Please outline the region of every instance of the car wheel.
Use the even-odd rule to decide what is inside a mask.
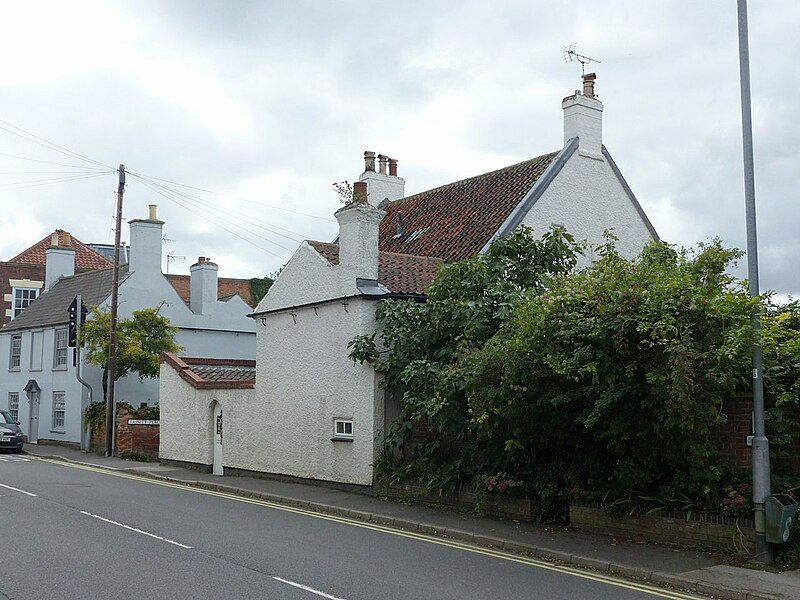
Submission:
[[[21,446],[20,448],[18,448],[12,449],[12,453],[14,453],[18,454],[22,453],[23,449]]]

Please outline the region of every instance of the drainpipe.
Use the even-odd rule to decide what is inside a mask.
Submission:
[[[81,449],[85,452],[90,451],[90,441],[91,437],[90,425],[84,425],[83,422],[86,406],[92,402],[92,397],[93,391],[91,385],[81,377],[81,355],[82,343],[76,343],[76,378],[86,391],[87,393],[81,395]],[[79,294],[76,299],[76,328],[79,333],[82,326],[82,296]]]

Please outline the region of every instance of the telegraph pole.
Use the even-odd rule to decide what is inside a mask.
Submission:
[[[112,282],[110,325],[108,354],[106,420],[106,456],[112,456],[114,451],[115,399],[115,377],[117,342],[118,293],[122,216],[123,197],[126,179],[125,165],[120,164],[118,171],[119,176],[118,183],[116,213],[115,238],[115,247]]]
[[[760,342],[761,325],[758,307],[752,314],[753,337],[752,359],[753,409],[754,435],[752,449],[753,493],[756,540],[756,558],[762,562],[772,562],[772,549],[765,536],[765,498],[771,494],[769,455],[769,444],[765,432],[762,360]],[[740,79],[743,144],[744,181],[747,239],[747,254],[749,293],[751,297],[759,296],[759,268],[758,261],[754,175],[753,142],[751,106],[747,9],[746,0],[737,0]]]

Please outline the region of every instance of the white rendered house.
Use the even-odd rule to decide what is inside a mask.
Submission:
[[[30,443],[46,440],[74,444],[80,443],[82,435],[82,409],[89,401],[89,386],[93,401],[102,400],[101,368],[82,363],[81,374],[88,387],[78,380],[74,359],[74,349],[67,346],[68,306],[79,294],[85,306],[109,308],[112,283],[112,268],[74,274],[75,249],[60,244],[54,236],[54,244],[46,250],[45,290],[24,312],[0,330],[0,354],[8,363],[0,368],[0,405],[15,415]],[[252,309],[239,295],[218,299],[218,265],[203,258],[191,267],[190,284],[191,292],[188,304],[179,294],[170,277],[161,274],[163,222],[157,219],[155,206],[151,205],[149,218],[130,220],[130,249],[129,264],[121,268],[119,295],[119,319],[130,317],[135,310],[160,306],[160,312],[177,327],[176,341],[186,353],[252,359],[255,354],[255,325],[247,315]],[[115,397],[136,407],[159,403],[158,379],[141,379],[134,375],[118,380]]]
[[[355,188],[353,201],[336,212],[340,232],[335,243],[303,242],[252,315],[256,322],[257,348],[253,389],[217,390],[211,382],[199,384],[193,367],[166,360],[162,365],[161,459],[213,466],[219,474],[224,469],[251,471],[362,486],[373,484],[372,466],[381,450],[375,436],[396,416],[398,408],[385,400],[379,387],[380,377],[369,365],[355,364],[349,357],[348,343],[358,335],[374,333],[376,301],[409,298],[422,301],[439,265],[485,252],[491,242],[524,224],[541,234],[554,224],[563,225],[575,238],[601,243],[605,230],[613,229],[621,254],[634,258],[657,234],[602,142],[602,104],[594,94],[594,75],[586,75],[583,89],[563,100],[564,146],[559,150],[505,168],[406,197],[395,159],[375,153],[365,152],[365,170]],[[189,429],[195,434],[190,441],[181,433]]]

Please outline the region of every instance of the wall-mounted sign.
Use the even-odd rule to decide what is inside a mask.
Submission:
[[[159,426],[161,421],[157,420],[144,420],[130,419],[127,421],[129,425],[146,425]]]

